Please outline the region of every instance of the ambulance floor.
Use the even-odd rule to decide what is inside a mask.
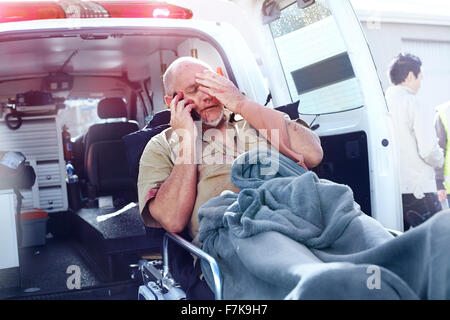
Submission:
[[[60,240],[54,239],[47,239],[47,243],[43,246],[21,248],[19,251],[20,259],[20,266],[16,283],[19,283],[18,288],[10,288],[18,295],[36,294],[65,291],[95,286],[101,283],[83,258],[82,250],[74,241],[68,240]],[[7,289],[8,283],[14,283],[6,276],[2,276],[4,281],[0,281],[0,289]]]

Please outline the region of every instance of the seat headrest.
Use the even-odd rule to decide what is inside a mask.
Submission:
[[[126,103],[121,99],[123,98],[104,98],[99,102],[97,107],[97,111],[99,118],[103,119],[114,118],[118,118],[127,117]]]
[[[147,128],[151,128],[156,127],[162,125],[168,125],[170,122],[171,118],[171,114],[170,110],[166,109],[165,109],[154,114],[153,118],[152,119],[147,126]]]

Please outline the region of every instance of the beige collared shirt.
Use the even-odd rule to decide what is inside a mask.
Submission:
[[[191,236],[194,240],[198,232],[197,212],[201,205],[210,199],[220,195],[225,189],[237,193],[241,190],[231,183],[230,174],[232,163],[238,156],[254,148],[273,148],[269,142],[241,116],[232,114],[227,110],[225,110],[226,122],[225,138],[216,140],[214,135],[219,133],[218,129],[208,130],[201,135],[201,148],[196,148],[201,153],[198,157],[198,171],[197,194],[191,218],[188,227]],[[179,136],[170,128],[169,128],[150,139],[141,156],[138,180],[138,188],[139,206],[142,218],[147,226],[154,227],[161,227],[159,223],[149,215],[147,207],[150,200],[155,197],[160,185],[169,177],[175,162],[180,146]],[[298,118],[295,122],[308,128],[308,125],[302,120]],[[289,121],[289,116],[285,114],[285,118]],[[219,141],[226,141],[225,144]]]
[[[197,218],[197,212],[200,206],[208,200],[219,195],[226,189],[238,193],[240,190],[230,182],[230,173],[232,161],[241,154],[256,147],[270,147],[269,142],[262,136],[258,134],[257,130],[251,127],[247,121],[238,116],[235,121],[230,121],[230,116],[227,112],[226,133],[227,137],[222,140],[228,142],[225,144],[215,141],[214,135],[218,133],[218,130],[207,131],[202,135],[198,169],[197,195],[188,229],[193,239],[197,234],[199,225]],[[140,162],[138,182],[139,208],[145,224],[152,227],[162,227],[148,213],[142,214],[148,203],[156,194],[159,187],[169,176],[174,165],[180,145],[179,137],[171,127],[151,139],[144,150]]]

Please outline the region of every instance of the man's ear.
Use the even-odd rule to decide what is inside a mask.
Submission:
[[[170,104],[173,98],[171,96],[165,95],[164,98],[164,100],[168,107],[169,105],[170,107]]]
[[[417,79],[413,72],[411,71],[410,71],[407,76],[405,80],[406,82],[413,81]]]

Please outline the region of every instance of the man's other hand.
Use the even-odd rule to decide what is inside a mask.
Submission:
[[[445,201],[447,197],[447,193],[445,189],[443,190],[439,190],[437,191],[438,197],[440,202],[444,202]]]
[[[187,101],[183,100],[183,93],[179,92],[172,100],[170,104],[171,117],[170,124],[173,130],[180,136],[184,136],[186,133],[195,138],[197,131],[193,120],[191,115],[191,111],[195,105],[191,99]]]
[[[196,74],[196,82],[200,84],[199,90],[204,93],[214,97],[220,101],[225,107],[234,113],[239,114],[241,113],[241,104],[247,99],[239,90],[232,81],[210,70],[205,70],[202,72]]]

